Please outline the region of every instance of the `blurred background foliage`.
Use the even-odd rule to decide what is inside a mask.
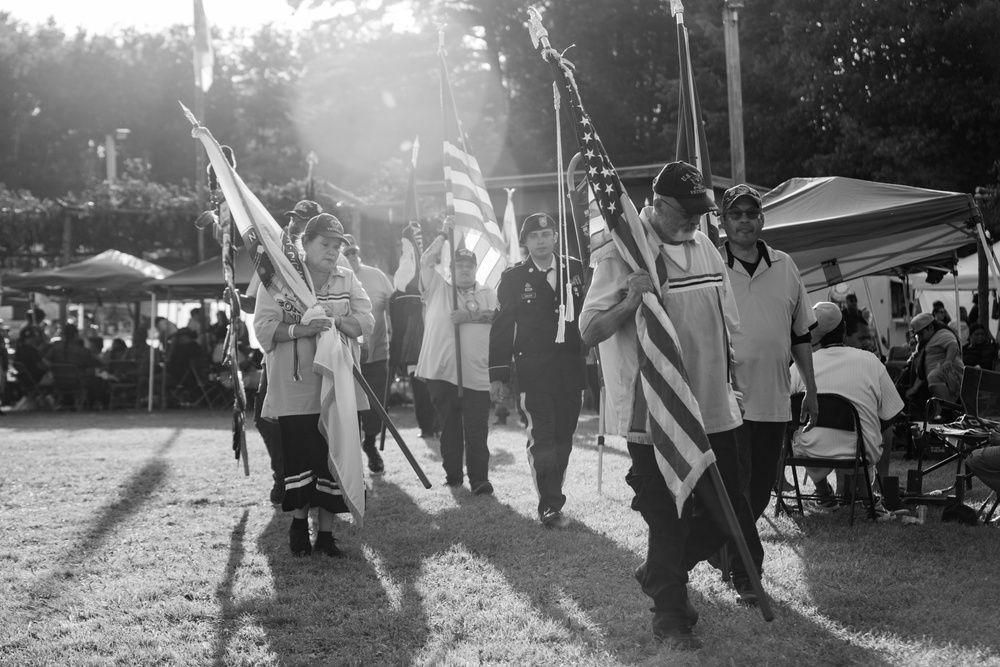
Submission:
[[[215,76],[202,121],[222,143],[233,146],[241,175],[277,217],[306,194],[307,154],[316,152],[317,199],[364,224],[363,252],[386,270],[395,265],[399,220],[385,205],[403,201],[411,142],[420,135],[419,181],[441,180],[438,24],[444,22],[447,63],[463,123],[486,176],[547,172],[555,169],[555,125],[550,74],[528,38],[523,0],[382,0],[316,23],[308,32],[294,33],[269,25],[254,31],[214,31]],[[1000,4],[993,0],[749,0],[739,14],[747,180],[769,188],[791,177],[835,175],[964,192],[998,182],[994,165],[1000,155]],[[194,263],[197,243],[192,221],[201,209],[194,196],[195,142],[177,103],[193,104],[191,26],[176,26],[157,34],[127,30],[105,35],[66,32],[56,24],[26,25],[0,12],[0,246],[0,269],[24,269],[60,261],[64,216],[75,216],[73,259],[111,247],[177,268]],[[668,3],[661,0],[544,0],[537,2],[554,46],[575,64],[584,102],[617,165],[656,163],[672,159],[676,137],[678,74],[676,31]],[[720,2],[688,2],[686,16],[714,174],[730,174],[726,68]],[[132,130],[119,147],[119,181],[105,182],[104,137],[119,127]],[[429,200],[423,206],[430,217],[440,213]]]

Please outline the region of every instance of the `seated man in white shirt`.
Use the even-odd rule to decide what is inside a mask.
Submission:
[[[893,418],[902,411],[904,404],[885,367],[873,353],[845,345],[846,324],[840,308],[833,303],[821,302],[812,307],[818,323],[812,333],[814,344],[818,342],[820,346],[812,352],[817,394],[831,393],[843,396],[853,404],[860,417],[863,439],[869,463],[873,466],[881,458],[883,446],[883,431],[891,428]],[[853,457],[856,449],[856,437],[854,433],[816,426],[806,433],[800,428],[792,436],[792,450],[797,455],[818,458],[840,459]],[[836,507],[833,490],[826,479],[832,468],[807,468],[807,474],[814,482],[818,494],[830,497],[821,506]],[[805,385],[794,366],[791,371],[791,390],[793,394],[805,391]]]

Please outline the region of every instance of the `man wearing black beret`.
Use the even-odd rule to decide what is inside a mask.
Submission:
[[[520,244],[528,249],[529,258],[503,272],[497,291],[499,305],[490,334],[489,359],[490,390],[493,401],[501,401],[509,390],[512,360],[516,367],[520,404],[528,419],[528,459],[539,496],[538,509],[540,523],[549,528],[564,528],[570,520],[561,512],[566,500],[562,488],[582,403],[582,392],[585,386],[585,370],[580,337],[576,319],[564,323],[563,342],[556,342],[560,324],[560,305],[566,294],[567,274],[575,313],[582,307],[584,282],[582,264],[578,259],[554,253],[558,237],[555,220],[539,212],[525,219],[519,235]]]

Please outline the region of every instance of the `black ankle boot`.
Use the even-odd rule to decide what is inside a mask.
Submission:
[[[317,536],[316,544],[315,546],[317,551],[330,557],[339,558],[344,556],[343,552],[337,547],[336,542],[333,536],[332,532],[320,531]]]
[[[375,444],[374,436],[370,438],[366,437],[363,443],[363,450],[368,459],[368,467],[372,473],[380,473],[384,472],[384,463],[381,455]]]
[[[312,551],[312,546],[310,540],[308,524],[308,519],[293,519],[292,523],[289,530],[289,543],[292,554],[296,556],[303,556],[310,555]]]

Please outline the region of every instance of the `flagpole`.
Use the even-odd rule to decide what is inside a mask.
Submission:
[[[441,95],[443,134],[442,145],[449,140],[445,95],[446,90],[454,105],[454,100],[447,71],[445,44],[443,25],[439,25],[439,54],[441,62]],[[454,329],[456,367],[457,395],[460,402],[463,397],[463,384],[460,325],[455,323]],[[454,224],[449,232],[449,240],[451,260],[452,311],[458,310],[458,294],[455,276],[455,257],[456,249],[454,229]],[[449,202],[446,206],[446,215],[454,220],[455,211],[453,202]],[[464,142],[464,137],[460,127],[458,129],[460,139]],[[448,157],[446,153],[444,159],[446,165]]]
[[[416,170],[420,145],[419,135],[414,138],[411,154],[411,165],[408,176],[408,182],[406,200],[402,217],[407,224],[412,221],[419,224],[419,205],[416,193]],[[384,406],[388,404],[393,375],[393,370],[399,361],[392,358],[392,346],[390,345],[389,352]],[[387,428],[387,423],[383,419],[381,428],[379,450],[384,451]],[[390,321],[392,309],[391,303],[395,298],[394,294],[390,304]]]
[[[687,91],[687,103],[692,121],[691,133],[688,138],[689,142],[693,142],[693,151],[694,165],[703,174],[703,168],[697,124],[701,120],[696,117],[696,101],[693,82],[693,70],[691,63],[688,33],[684,20],[684,9],[682,0],[671,0],[671,11],[675,18],[678,37],[678,47],[681,52],[680,64],[684,69],[682,77],[686,76],[690,84],[686,92],[681,85],[679,93],[683,97]],[[699,230],[708,235],[709,224],[707,215],[699,216]],[[685,118],[678,118],[679,127],[684,124]]]
[[[391,421],[384,407],[365,379],[359,367],[352,363],[353,374],[356,381],[368,397],[372,409],[374,409],[392,434],[395,441],[425,488],[430,489],[432,485],[409,449],[405,444],[399,432]]]

